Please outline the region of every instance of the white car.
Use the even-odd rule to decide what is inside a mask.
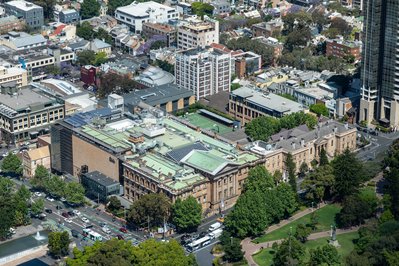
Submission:
[[[15,234],[16,232],[14,228],[12,226],[9,230],[9,231],[11,234]]]
[[[73,210],[73,213],[78,216],[82,215],[80,214],[82,213],[78,210]]]
[[[34,195],[38,197],[41,197],[43,195],[39,192],[35,192]]]
[[[72,223],[72,220],[70,218],[67,218],[63,220],[68,223]]]
[[[111,232],[109,228],[108,227],[104,227],[103,226],[102,231],[108,234],[112,233]]]
[[[54,199],[50,197],[46,197],[47,200],[51,202],[52,202],[56,201]]]
[[[60,200],[61,202],[65,202],[67,200],[63,197],[61,197]]]
[[[81,220],[85,223],[89,223],[90,222],[89,219],[85,218],[87,217],[82,217]]]

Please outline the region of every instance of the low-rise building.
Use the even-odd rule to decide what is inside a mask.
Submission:
[[[40,165],[44,166],[46,169],[50,170],[51,168],[50,147],[48,146],[45,146],[38,148],[27,151],[24,152],[22,156],[22,172],[24,177],[29,177],[27,178],[34,177],[37,166]]]
[[[11,16],[1,17],[0,20],[0,34],[5,34],[12,31],[19,31],[23,30],[26,24],[25,23],[23,20],[24,19],[19,19],[15,16],[13,15],[9,15]]]
[[[121,187],[119,183],[111,178],[97,171],[92,171],[94,172],[84,173],[80,176],[82,185],[85,189],[85,194],[90,198],[98,202],[107,203],[109,196],[116,195],[120,195]]]
[[[177,39],[177,47],[181,49],[188,49],[192,48],[209,46],[213,43],[219,43],[219,22],[215,20],[206,17],[204,21],[197,20],[193,20],[185,23],[178,28]]]
[[[242,87],[230,92],[229,107],[229,114],[242,123],[242,126],[257,117],[267,115],[277,117],[281,117],[288,114],[308,110],[303,105],[288,99],[272,93],[255,88],[247,87]]]
[[[160,86],[173,83],[175,80],[174,76],[170,73],[161,69],[162,68],[151,66],[149,66],[142,72],[137,76],[133,79],[146,87],[153,87]]]
[[[262,65],[262,61],[261,56],[250,51],[246,52],[236,52],[232,54],[235,61],[235,73],[238,78],[240,78],[253,74],[257,72],[261,69]]]
[[[277,34],[277,35],[280,34],[283,28],[283,22],[279,19],[275,19],[267,22],[263,22],[252,25],[251,30],[252,28],[253,36],[256,37],[264,37],[269,38],[267,37],[272,37]]]
[[[273,63],[274,65],[277,60],[277,59],[281,57],[282,53],[284,47],[282,43],[280,43],[277,39],[270,37],[267,38],[263,37],[255,37],[257,38],[253,38],[253,40],[259,41],[267,47],[272,49],[273,51]]]
[[[152,1],[138,3],[136,2],[131,3],[130,5],[119,7],[115,10],[115,18],[121,23],[126,25],[130,27],[131,31],[135,33],[141,33],[143,23],[147,22],[166,23],[170,20],[178,18],[178,13],[174,8]]]
[[[44,25],[44,21],[43,8],[31,2],[26,1],[22,0],[15,0],[13,1],[9,1],[5,3],[4,8],[5,6],[5,11],[7,15],[13,15],[19,18],[23,18],[28,26],[34,28],[39,28]]]
[[[60,12],[59,13],[59,22],[67,24],[77,23],[80,21],[80,17],[79,12],[73,9],[66,9],[68,10],[63,10]]]
[[[34,176],[37,166],[41,165],[47,169],[49,170],[51,169],[51,165],[50,150],[49,146],[43,146],[38,148],[23,152],[22,160],[23,172],[23,176],[26,177],[30,178]]]
[[[107,56],[108,57],[110,56],[112,52],[111,47],[113,47],[109,44],[103,41],[98,39],[95,39],[90,42],[90,50],[94,51],[95,53],[104,52]]]
[[[361,59],[361,42],[345,41],[341,39],[334,39],[332,40],[327,40],[326,43],[326,55],[329,56],[334,56],[345,59],[350,56],[353,56],[354,60],[356,61]]]
[[[167,46],[170,46],[176,42],[176,32],[177,32],[175,28],[169,25],[160,23],[155,23],[147,22],[143,24],[142,34],[148,38],[151,38],[155,36],[159,37],[160,36],[164,36],[166,41]]]
[[[27,78],[27,72],[25,69],[17,68],[18,67],[6,68],[0,65],[0,85],[12,82],[16,83],[17,88],[18,87],[26,86],[28,85]]]
[[[74,40],[76,37],[76,26],[74,25],[67,25],[63,23],[57,22],[53,22],[55,23],[49,23],[49,27],[42,31],[42,35],[48,37],[50,41],[51,40],[57,42],[68,42]]]
[[[213,11],[213,15],[218,15],[229,14],[231,11],[231,4],[229,1],[223,0],[215,0],[210,3],[214,8]]]
[[[19,32],[11,31],[4,35],[0,36],[0,44],[7,46],[15,50],[22,51],[22,50],[26,50],[34,48],[43,47],[47,45],[47,40],[40,34],[31,35],[24,32]]]

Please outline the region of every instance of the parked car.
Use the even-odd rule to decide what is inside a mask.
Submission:
[[[42,195],[43,194],[39,192],[35,192],[34,195],[38,197],[41,197]]]
[[[101,222],[99,223],[100,227],[107,227],[107,223],[103,222]]]
[[[62,215],[63,217],[68,218],[70,217],[68,213],[67,212],[63,212]]]
[[[38,218],[41,220],[45,220],[46,218],[46,214],[42,213],[38,215]]]
[[[202,232],[199,234],[199,238],[205,237],[207,234],[207,232]]]
[[[52,210],[50,209],[45,209],[45,212],[51,214],[52,212]]]
[[[89,219],[85,218],[87,217],[82,217],[81,220],[85,223],[89,223],[90,222]]]
[[[16,232],[16,230],[12,227],[10,227],[9,231],[11,234],[15,234]]]
[[[102,231],[108,234],[112,233],[111,232],[109,228],[107,227],[102,227]]]
[[[118,229],[120,230],[119,231],[123,232],[124,233],[128,233],[128,230],[126,228],[122,227]]]
[[[66,202],[66,199],[63,197],[61,197],[60,200],[62,202]]]
[[[48,196],[49,197],[46,197],[47,200],[51,202],[52,202],[56,201],[52,198]]]

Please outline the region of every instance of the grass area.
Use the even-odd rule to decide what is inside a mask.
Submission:
[[[306,224],[310,223],[311,213],[305,216],[282,227],[272,232],[257,238],[252,242],[258,243],[287,238],[290,231],[291,226],[294,233],[295,228],[300,224]],[[319,218],[317,229],[313,232],[325,231],[330,229],[331,224],[334,224],[335,219],[335,215],[340,211],[341,207],[335,204],[330,204],[332,205],[327,205],[315,211]]]
[[[190,123],[203,129],[205,129],[220,133],[221,134],[222,134],[233,131],[231,130],[233,129],[213,120],[202,115],[197,113],[190,113],[192,114],[187,114],[186,118]]]
[[[354,248],[353,240],[357,239],[359,235],[357,232],[352,232],[344,234],[337,235],[337,240],[341,246],[337,250],[343,260]],[[265,266],[272,265],[272,262],[275,251],[271,248],[263,250],[255,255],[253,257],[256,263],[260,266]],[[307,250],[307,257],[309,254],[309,250],[323,245],[328,244],[328,237],[326,238],[322,238],[315,240],[307,241],[304,245]]]

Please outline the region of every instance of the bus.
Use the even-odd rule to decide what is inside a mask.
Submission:
[[[85,229],[87,228],[83,229],[83,234],[86,238],[87,237],[93,241],[101,241],[103,240],[102,236],[98,233],[90,229]]]
[[[211,240],[209,236],[205,236],[205,237],[195,240],[187,245],[187,250],[190,252],[192,252],[200,248],[210,244],[210,240]]]
[[[210,238],[211,239],[215,239],[217,238],[222,234],[223,230],[224,229],[220,228],[218,229],[217,229],[209,233],[208,235]]]

